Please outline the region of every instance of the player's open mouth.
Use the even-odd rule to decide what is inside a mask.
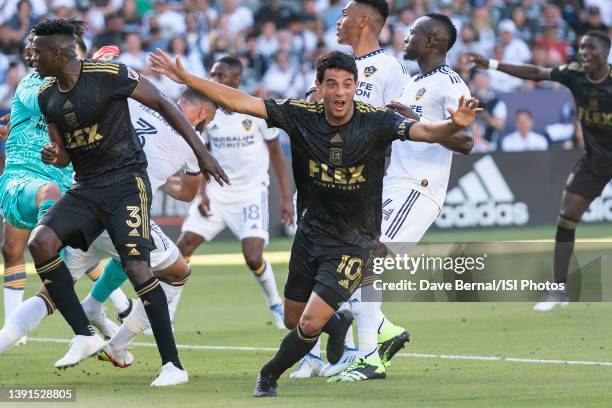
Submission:
[[[338,110],[342,110],[344,107],[346,103],[345,101],[335,101],[334,103],[334,107]]]

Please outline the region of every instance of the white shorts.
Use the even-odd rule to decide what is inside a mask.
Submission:
[[[237,192],[233,191],[225,192],[217,190],[211,190],[209,194],[211,215],[204,217],[197,208],[202,200],[199,196],[193,201],[182,227],[182,232],[191,232],[203,237],[206,241],[210,241],[227,226],[235,236],[242,240],[246,238],[261,238],[267,243],[269,238],[268,225],[269,212],[268,207],[268,190],[267,186],[250,190]]]
[[[66,247],[65,263],[69,269],[74,280],[78,280],[91,268],[95,266],[101,261],[109,257],[119,261],[121,260],[116,250],[108,233],[105,230],[90,246],[87,252],[70,247]],[[168,238],[157,224],[151,221],[151,235],[157,248],[150,252],[150,263],[153,271],[157,271],[165,269],[170,266],[177,260],[180,255],[178,247]]]
[[[383,200],[382,204],[383,216],[380,241],[384,243],[410,243],[414,244],[418,243],[426,232],[434,222],[440,213],[440,208],[433,200],[424,195],[420,192],[411,188],[390,187],[383,188]]]

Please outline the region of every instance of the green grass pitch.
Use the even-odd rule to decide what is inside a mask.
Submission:
[[[180,356],[191,377],[188,385],[166,389],[150,389],[149,384],[158,373],[159,357],[154,347],[134,346],[135,364],[127,369],[118,369],[93,359],[65,371],[54,371],[53,364],[67,349],[67,344],[35,341],[48,338],[69,339],[72,333],[57,312],[31,334],[28,344],[0,355],[0,387],[72,387],[76,389],[77,403],[65,403],[60,406],[113,407],[312,407],[317,406],[352,407],[610,407],[612,403],[612,366],[493,360],[479,360],[474,357],[509,357],[533,360],[555,360],[612,362],[612,308],[610,304],[586,303],[572,304],[567,308],[544,314],[533,313],[529,303],[390,303],[382,307],[388,317],[411,332],[413,340],[403,352],[418,354],[395,357],[387,371],[388,379],[368,382],[328,384],[321,378],[290,380],[287,372],[279,381],[279,396],[274,399],[253,399],[252,394],[257,371],[274,353],[264,348],[276,348],[285,333],[274,328],[259,288],[244,266],[197,266],[185,289],[177,317],[175,336],[178,344],[189,346],[220,346],[216,349],[180,348]],[[538,239],[553,238],[553,228],[473,231],[459,233],[435,232],[428,235],[429,241]],[[204,244],[201,254],[239,252],[238,242]],[[579,227],[578,238],[611,236],[609,226]],[[286,273],[287,264],[274,264],[281,292]],[[274,240],[270,250],[289,250],[290,240]],[[39,283],[35,276],[29,275],[26,297],[34,292]],[[83,296],[92,284],[84,278],[77,286]],[[135,342],[153,343],[153,337],[139,336]],[[231,350],[230,347],[252,347],[256,350]],[[130,297],[135,297],[132,288],[124,287]],[[108,315],[115,315],[112,306],[107,306]]]

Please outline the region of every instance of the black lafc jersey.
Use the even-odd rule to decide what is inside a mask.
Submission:
[[[583,132],[587,156],[594,171],[603,176],[612,176],[612,68],[609,67],[608,76],[602,81],[595,83],[587,78],[581,64],[575,62],[552,69],[551,75],[552,79],[568,87],[572,93],[576,103],[579,118]]]
[[[131,122],[127,100],[138,84],[139,76],[135,71],[122,64],[85,60],[82,64],[81,72],[77,82],[71,90],[65,92],[61,91],[55,78],[42,85],[39,91],[39,106],[48,123],[54,123],[64,136],[64,143],[74,168],[76,182],[83,185],[107,185],[119,180],[124,175],[146,172],[146,158]]]
[[[265,100],[268,126],[281,128],[288,133],[291,143],[293,173],[298,192],[298,214],[307,208],[299,227],[315,235],[321,245],[348,245],[368,248],[376,243],[380,235],[382,190],[384,172],[385,150],[389,143],[396,139],[407,140],[410,128],[414,122],[386,109],[378,109],[360,102],[355,102],[353,118],[342,126],[332,126],[326,121],[323,103],[308,103],[294,98],[282,101]]]

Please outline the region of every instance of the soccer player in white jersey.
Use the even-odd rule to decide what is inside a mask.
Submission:
[[[279,143],[277,129],[269,129],[264,120],[244,114],[218,109],[214,120],[210,123],[205,132],[211,153],[227,172],[232,184],[221,188],[213,184],[202,186],[200,197],[194,201],[182,226],[182,232],[177,244],[184,257],[188,259],[202,242],[211,240],[227,226],[241,240],[244,259],[264,293],[269,308],[279,329],[285,329],[282,305],[271,264],[263,259],[263,250],[268,241],[268,189],[269,181],[268,168],[271,160],[278,180],[281,192],[281,219],[287,225],[292,223],[293,211],[284,156]],[[228,56],[220,59],[213,64],[210,71],[210,76],[213,81],[238,89],[242,78],[242,64],[238,59]]]
[[[381,227],[381,240],[391,252],[406,252],[418,242],[439,215],[446,195],[453,153],[450,149],[466,154],[471,151],[472,141],[468,132],[459,132],[450,142],[443,145],[408,142],[403,144],[393,143],[390,163],[383,183],[383,219]],[[446,54],[456,41],[456,29],[448,17],[438,13],[431,13],[416,20],[406,41],[404,58],[417,61],[421,71],[406,83],[399,101],[395,101],[388,106],[403,115],[416,113],[422,121],[432,122],[449,118],[449,108],[456,109],[460,97],[470,98],[469,89],[456,72],[446,65]],[[360,295],[366,297],[361,304],[358,298],[353,300],[353,306],[360,303],[364,316],[364,329],[359,328],[360,344],[360,359],[329,381],[358,381],[385,377],[384,367],[409,338],[407,333],[381,341],[380,334],[398,327],[391,324],[380,311],[380,302],[375,302],[377,295],[363,295],[367,292],[372,294],[370,282],[363,282]],[[375,330],[378,330],[378,353],[374,353],[376,346]],[[366,345],[362,351],[362,334],[366,337],[363,341]]]

